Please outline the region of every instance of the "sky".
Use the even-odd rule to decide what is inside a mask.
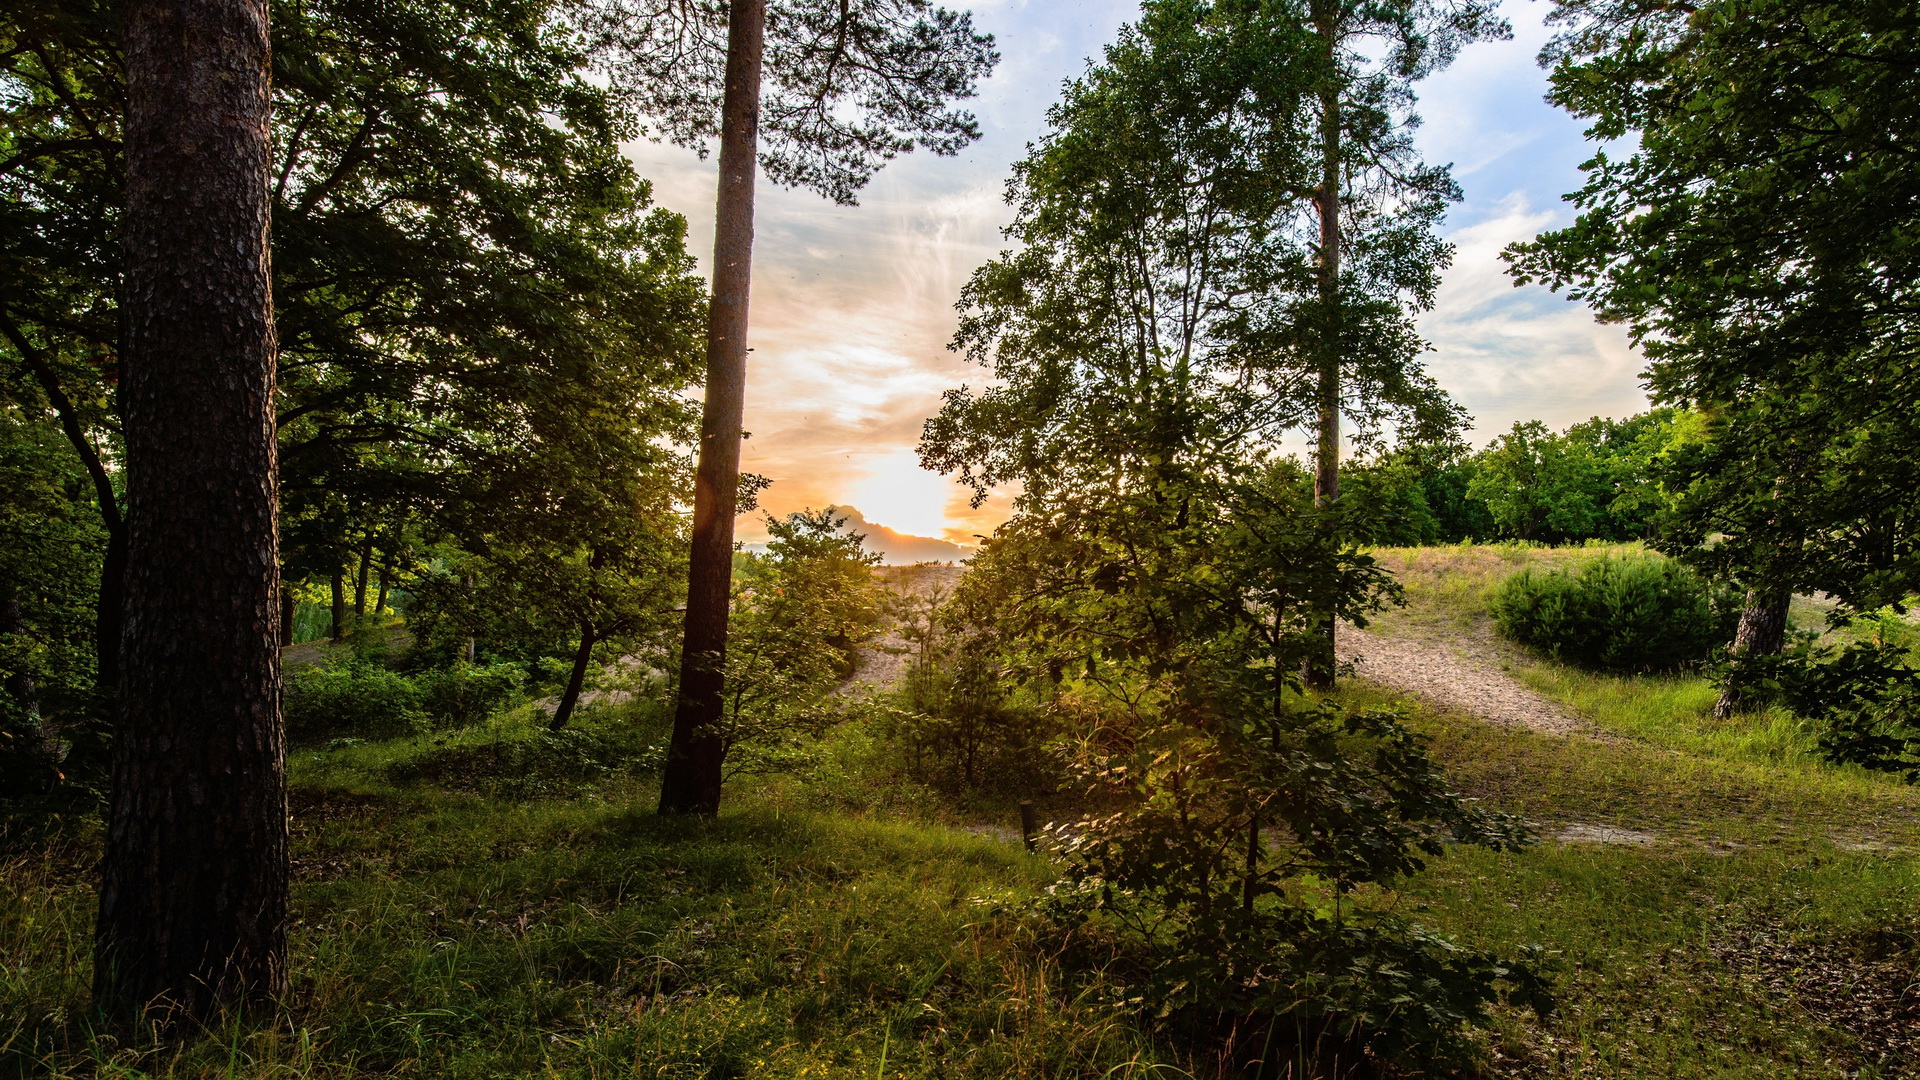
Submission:
[[[1003,196],[1012,165],[1044,130],[1046,109],[1138,10],[1137,0],[985,0],[970,6],[976,27],[995,36],[1002,60],[970,105],[984,136],[955,158],[908,154],[881,171],[853,208],[763,183],[758,188],[744,468],[774,480],[759,502],[766,513],[836,505],[890,562],[956,559],[1009,512],[1004,498],[972,509],[965,488],[919,468],[914,449],[924,420],[938,410],[943,390],[981,382],[985,373],[945,349],[957,322],[953,305],[970,273],[1008,246],[1000,232],[1012,216]],[[1556,428],[1597,415],[1624,417],[1647,407],[1637,376],[1642,366],[1619,327],[1598,325],[1585,307],[1537,287],[1514,289],[1497,255],[1506,245],[1573,219],[1561,195],[1580,186],[1579,164],[1592,155],[1580,123],[1543,101],[1547,81],[1534,60],[1548,37],[1546,0],[1504,0],[1514,39],[1470,45],[1453,66],[1420,84],[1418,147],[1429,162],[1450,163],[1465,193],[1441,228],[1457,252],[1421,330],[1434,349],[1424,360],[1434,376],[1474,417],[1473,442],[1482,445],[1518,421],[1537,418]],[[715,164],[679,147],[642,142],[627,147],[659,203],[688,217],[690,249],[708,266],[713,232]],[[765,538],[756,514],[740,519],[738,536],[748,544]]]

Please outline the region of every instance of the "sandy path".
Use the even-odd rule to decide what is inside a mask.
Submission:
[[[1495,644],[1467,638],[1438,641],[1420,641],[1398,637],[1390,638],[1342,625],[1338,638],[1338,655],[1354,661],[1357,674],[1373,682],[1491,722],[1525,727],[1552,735],[1597,737],[1597,730],[1504,672]]]

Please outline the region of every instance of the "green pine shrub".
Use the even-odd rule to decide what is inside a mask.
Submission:
[[[1718,594],[1690,568],[1662,557],[1605,557],[1572,569],[1541,570],[1530,566],[1508,577],[1490,596],[1489,607],[1497,628],[1508,638],[1564,662],[1591,669],[1618,672],[1647,672],[1671,670],[1702,662],[1731,638],[1738,602]]]

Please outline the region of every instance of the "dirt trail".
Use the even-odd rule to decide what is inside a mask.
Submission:
[[[1353,661],[1358,675],[1376,683],[1491,722],[1524,727],[1554,735],[1600,738],[1598,730],[1529,688],[1503,670],[1497,644],[1468,637],[1433,642],[1384,636],[1342,625],[1338,638],[1338,654]]]

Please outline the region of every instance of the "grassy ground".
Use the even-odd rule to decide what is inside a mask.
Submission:
[[[1863,770],[1830,766],[1815,756],[1815,734],[1787,714],[1772,710],[1720,722],[1711,716],[1715,690],[1703,676],[1614,677],[1579,671],[1511,650],[1508,673],[1612,736],[1604,741],[1556,738],[1424,710],[1418,720],[1468,792],[1539,822],[1548,842],[1517,857],[1467,851],[1440,861],[1410,888],[1429,919],[1469,941],[1504,948],[1535,940],[1560,951],[1566,1011],[1550,1025],[1505,1022],[1501,1036],[1515,1075],[1629,1077],[1870,1077],[1920,1074],[1920,791]],[[1620,550],[1469,546],[1379,552],[1406,585],[1408,605],[1380,620],[1379,631],[1433,640],[1489,633],[1483,598],[1507,574],[1530,562],[1559,564]],[[1356,686],[1350,696],[1378,700],[1383,694]]]
[[[284,1021],[234,1024],[175,1052],[132,1051],[91,1033],[84,1021],[97,828],[84,822],[0,856],[0,1077],[848,1077],[1178,1077],[1191,1064],[1059,971],[1019,903],[1050,880],[1052,868],[1005,837],[1010,820],[980,818],[888,771],[886,748],[860,729],[837,732],[810,775],[743,782],[716,823],[659,821],[647,772],[661,723],[644,708],[607,709],[558,740],[543,736],[530,710],[460,736],[302,749],[291,760],[295,838],[294,984]],[[1818,763],[1803,733],[1773,715],[1712,723],[1709,687],[1694,679],[1607,679],[1513,656],[1512,673],[1614,736],[1605,741],[1556,738],[1418,708],[1413,717],[1467,793],[1537,822],[1544,842],[1516,856],[1456,849],[1407,884],[1397,903],[1463,941],[1504,951],[1539,942],[1556,957],[1562,1010],[1548,1021],[1503,1012],[1485,1039],[1489,1077],[1837,1078],[1919,1076],[1920,793],[1882,778]],[[1507,547],[1382,553],[1407,579],[1411,604],[1380,624],[1386,633],[1475,633],[1483,592],[1521,561],[1585,555]],[[1355,705],[1383,702],[1381,692],[1357,683],[1341,691]]]

